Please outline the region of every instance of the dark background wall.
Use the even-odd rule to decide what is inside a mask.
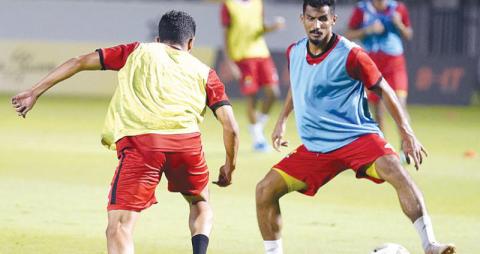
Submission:
[[[413,40],[406,42],[406,55],[408,63],[409,81],[409,102],[416,104],[430,104],[467,105],[471,103],[473,94],[480,89],[480,1],[472,0],[456,0],[420,1],[410,0],[405,2],[409,8],[412,25],[415,34]],[[273,56],[276,62],[280,77],[282,90],[284,95],[288,87],[288,70],[284,59],[286,55],[281,51],[274,50]],[[230,89],[234,95],[239,95],[238,89],[234,88],[233,81],[226,68],[219,68],[222,75],[231,85]],[[342,4],[352,6],[357,1],[338,1]],[[222,56],[219,54],[218,66],[222,66]],[[271,0],[275,2],[294,2],[289,0]],[[342,17],[342,19],[348,19],[348,17]]]
[[[41,42],[71,44],[88,43],[99,47],[139,40],[148,42],[154,37],[156,22],[160,15],[170,9],[181,9],[192,13],[198,24],[197,46],[213,50],[217,69],[226,82],[228,90],[233,97],[240,96],[236,84],[222,62],[223,35],[219,20],[219,1],[143,0],[0,0],[0,43],[0,50],[6,52],[3,45],[13,53],[16,41],[33,44],[37,41]],[[415,35],[412,41],[406,43],[406,53],[408,64],[410,87],[409,99],[411,103],[426,104],[452,104],[465,105],[471,103],[472,96],[479,90],[480,70],[480,0],[404,0],[409,9]],[[288,88],[288,74],[286,66],[284,50],[291,43],[305,35],[298,19],[301,9],[301,0],[265,0],[265,19],[270,22],[276,15],[285,16],[287,20],[287,29],[267,36],[267,41],[272,51],[280,75],[283,91]],[[337,12],[339,19],[335,31],[341,35],[344,31],[356,0],[338,0]],[[5,76],[0,67],[0,81],[5,80],[9,82],[0,82],[0,91],[12,91],[31,84],[16,84]],[[45,62],[56,64],[57,59],[39,59]],[[3,69],[7,70],[8,59],[6,55]]]

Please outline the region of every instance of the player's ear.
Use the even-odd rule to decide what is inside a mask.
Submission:
[[[333,15],[332,20],[332,22],[333,20],[332,25],[335,25],[337,21],[338,16],[335,14],[331,14]]]
[[[155,37],[155,42],[160,42],[160,37],[158,36]]]
[[[194,37],[192,38],[188,41],[187,48],[187,50],[190,52],[192,50],[194,43],[194,39],[195,39]]]

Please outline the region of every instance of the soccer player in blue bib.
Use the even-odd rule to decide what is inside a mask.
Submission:
[[[266,254],[283,254],[281,238],[281,217],[279,199],[288,192],[297,191],[312,196],[327,182],[346,169],[354,169],[358,178],[367,178],[378,183],[386,181],[394,187],[398,195],[402,209],[413,223],[420,236],[425,254],[448,254],[455,253],[455,247],[450,244],[441,244],[436,242],[431,221],[428,215],[422,194],[407,172],[401,165],[397,154],[385,140],[382,133],[370,114],[367,101],[366,88],[374,92],[381,97],[398,126],[402,139],[402,146],[406,156],[412,159],[416,168],[421,164],[426,151],[417,139],[393,90],[384,79],[376,66],[369,56],[355,44],[331,31],[337,18],[334,12],[335,0],[304,0],[301,19],[307,33],[307,37],[291,45],[287,51],[290,73],[291,87],[284,106],[272,135],[273,148],[277,149],[288,144],[283,138],[288,116],[294,110],[298,130],[303,144],[274,166],[257,186],[256,197],[258,223],[264,242]]]

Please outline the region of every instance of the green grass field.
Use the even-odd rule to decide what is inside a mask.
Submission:
[[[1,254],[34,253],[38,254],[57,253],[106,253],[104,230],[106,226],[106,204],[109,185],[117,162],[114,153],[103,148],[98,142],[108,101],[103,98],[92,99],[65,97],[46,97],[41,99],[26,120],[18,118],[9,105],[10,97],[0,96],[0,250]],[[377,185],[365,180],[356,180],[352,171],[346,171],[320,190],[314,199],[294,192],[281,200],[284,223],[284,245],[287,253],[367,254],[375,246],[385,242],[401,243],[414,254],[422,253],[416,232],[401,211],[394,190],[387,184]],[[428,107],[412,106],[410,110],[417,135],[431,154],[417,173],[411,165],[408,169],[424,193],[439,241],[455,242],[461,254],[480,254],[480,157],[467,158],[463,155],[468,149],[480,153],[480,107]],[[236,101],[234,106],[241,128],[241,148],[233,185],[226,189],[210,186],[215,218],[209,253],[263,253],[263,244],[256,224],[254,194],[255,186],[272,165],[299,143],[293,120],[289,123],[287,136],[292,146],[282,153],[255,154],[251,151],[242,102]],[[190,253],[190,240],[187,221],[188,206],[179,194],[169,193],[163,181],[157,191],[158,204],[142,213],[135,235],[137,253]],[[224,159],[220,127],[209,112],[203,127],[203,141],[212,178],[217,176],[218,168]],[[390,121],[388,136],[396,147],[398,142]],[[273,126],[273,119],[266,130],[270,132]],[[278,115],[278,106],[273,115]]]

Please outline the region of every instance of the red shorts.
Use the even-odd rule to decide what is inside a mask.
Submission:
[[[366,175],[365,170],[380,157],[389,154],[396,154],[392,147],[382,138],[375,134],[368,134],[360,137],[353,142],[343,147],[328,153],[309,152],[303,144],[273,167],[283,171],[287,174],[307,184],[307,189],[300,192],[313,197],[318,190],[322,186],[328,182],[341,172],[347,169],[353,169],[356,173],[356,178],[367,178],[377,183],[382,183],[383,180],[370,177]]]
[[[381,52],[375,53],[369,53],[369,55],[376,64],[385,79],[397,94],[403,94],[406,96],[408,92],[408,76],[406,66],[406,61],[404,55],[396,56],[392,56]],[[377,95],[373,93],[369,93],[369,101],[376,104],[381,100]]]
[[[155,192],[156,187],[160,181],[163,172],[168,180],[168,189],[172,192],[179,192],[186,195],[197,195],[207,186],[209,175],[202,148],[180,152],[164,152],[153,149],[145,149],[146,146],[141,146],[134,142],[131,137],[125,137],[117,142],[117,155],[119,159],[119,163],[112,181],[109,198],[108,210],[120,210],[141,211],[156,203]]]
[[[272,58],[268,57],[269,58],[252,58],[241,60],[236,63],[240,70],[242,75],[240,85],[241,83],[241,92],[245,95],[252,95],[257,93],[259,89],[263,86],[278,86],[278,74]]]

